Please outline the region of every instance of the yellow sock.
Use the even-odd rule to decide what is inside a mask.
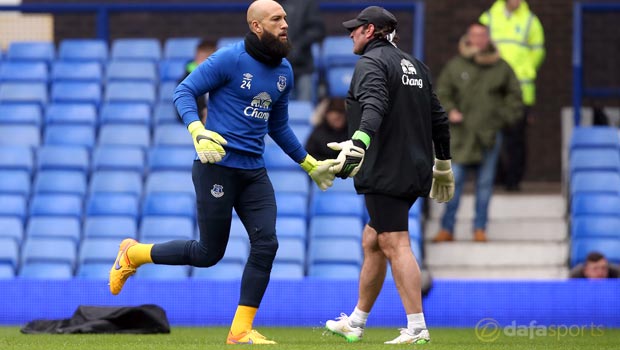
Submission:
[[[257,311],[257,308],[253,307],[239,305],[236,311],[231,327],[231,333],[234,335],[238,335],[243,332],[250,331],[252,328],[253,321]]]
[[[127,251],[127,255],[132,264],[138,267],[146,263],[153,263],[151,256],[151,250],[154,244],[143,244],[139,243],[130,247]]]

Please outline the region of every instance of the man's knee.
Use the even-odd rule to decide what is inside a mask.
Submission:
[[[399,232],[385,232],[378,235],[378,243],[381,250],[386,256],[390,260],[396,257],[400,254],[405,251],[411,252],[409,239],[408,235],[406,231]]]
[[[216,265],[223,257],[226,249],[209,249],[204,243],[197,241],[193,246],[191,255],[192,265],[198,267],[210,267]]]
[[[266,268],[270,268],[274,260],[279,246],[277,238],[275,235],[255,241],[251,245],[250,255],[248,261],[249,262]]]

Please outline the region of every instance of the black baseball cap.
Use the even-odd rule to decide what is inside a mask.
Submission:
[[[352,31],[358,27],[365,24],[373,24],[379,28],[384,28],[389,26],[396,27],[397,23],[397,20],[395,16],[384,8],[377,6],[369,6],[360,12],[356,18],[346,21],[342,23],[344,27],[350,31]]]

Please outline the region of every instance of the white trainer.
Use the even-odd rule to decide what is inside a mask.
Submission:
[[[346,339],[347,342],[356,342],[360,341],[363,335],[364,329],[361,327],[356,327],[352,326],[347,315],[343,313],[341,313],[340,317],[336,318],[336,320],[328,320],[325,325],[326,329],[335,334],[341,336]]]
[[[430,342],[430,337],[429,333],[427,329],[418,329],[411,331],[405,328],[400,328],[400,335],[396,338],[390,341],[387,341],[383,344],[425,344]]]

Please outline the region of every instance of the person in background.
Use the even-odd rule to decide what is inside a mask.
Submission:
[[[313,81],[313,74],[315,69],[312,51],[311,49],[313,44],[322,42],[325,36],[325,26],[316,0],[277,0],[287,13],[287,21],[289,25],[288,31],[292,47],[291,51],[287,57],[292,66],[295,79],[295,85],[292,99],[303,101],[314,101],[316,87]]]
[[[455,194],[453,200],[447,203],[441,222],[441,229],[433,240],[435,242],[452,241],[456,215],[468,171],[474,172],[476,184],[474,230],[473,235],[474,241],[483,242],[487,241],[486,230],[489,204],[492,196],[496,166],[502,140],[501,129],[517,122],[521,115],[522,107],[520,86],[515,74],[507,62],[500,58],[498,51],[490,39],[488,30],[483,24],[475,23],[470,25],[466,33],[459,42],[459,54],[447,63],[437,81],[437,95],[448,112],[451,131],[451,144],[455,182]]]
[[[577,278],[600,279],[609,278],[620,278],[620,267],[615,265],[610,264],[604,255],[598,252],[591,252],[587,255],[585,263],[577,264],[570,272],[570,278]]]
[[[196,48],[194,59],[186,64],[185,69],[185,75],[179,80],[179,84],[192,72],[203,62],[216,51],[216,41],[209,39],[202,39],[198,44]],[[200,120],[205,123],[207,115],[207,108],[208,94],[196,97],[196,102],[200,116]]]
[[[348,136],[347,123],[345,113],[344,99],[325,99],[317,108],[322,117],[310,135],[305,145],[306,151],[313,155],[319,160],[329,159],[337,157],[339,152],[333,150],[326,145],[330,142],[340,142],[348,140]]]
[[[532,108],[535,103],[535,82],[538,71],[545,57],[544,38],[544,33],[542,25],[539,19],[530,9],[526,1],[522,0],[496,0],[492,7],[480,16],[479,21],[489,28],[491,38],[497,47],[501,57],[511,66],[520,82],[524,106],[522,110],[522,117],[513,125],[503,131],[504,137],[501,161],[501,170],[507,191],[518,191],[525,172],[526,158],[526,126],[528,122],[533,122]]]

